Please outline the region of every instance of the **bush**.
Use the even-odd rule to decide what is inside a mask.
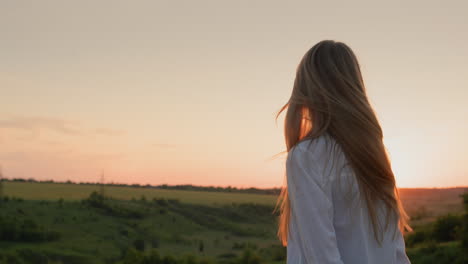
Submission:
[[[133,242],[133,246],[134,246],[136,250],[140,251],[144,251],[145,247],[145,241],[142,239],[137,239]]]
[[[168,201],[166,199],[162,198],[153,198],[153,202],[157,205],[162,206],[164,207],[168,205]]]
[[[24,219],[18,219],[15,217],[4,217],[0,216],[0,241],[33,242],[40,242],[51,241],[56,240],[60,238],[60,233],[53,231],[46,231],[45,228],[39,225],[33,220],[28,218]]]
[[[287,258],[286,252],[287,254],[287,248],[281,245],[275,244],[271,245],[270,246],[270,247],[260,249],[260,254],[263,256],[265,256],[274,261],[286,261],[286,256]]]
[[[167,255],[163,257],[161,263],[164,264],[177,264],[178,261],[175,259],[176,258],[170,255]]]
[[[427,246],[415,249],[408,250],[407,254],[410,259],[412,264],[427,264],[431,263],[444,264],[461,264],[468,263],[464,259],[461,248],[458,245],[458,243],[452,243],[448,245],[444,245],[438,244],[434,242],[430,242]]]
[[[431,239],[431,234],[429,231],[425,230],[415,230],[414,232],[407,235],[406,238],[405,243],[406,241],[406,247],[413,247],[418,244],[425,242]]]
[[[145,257],[142,263],[143,264],[157,264],[161,263],[161,258],[159,254],[156,250],[151,250],[148,255],[148,256]]]
[[[249,249],[248,249],[244,251],[242,256],[241,257],[238,262],[240,264],[259,264],[264,263],[260,257],[251,250]]]
[[[111,200],[98,193],[95,191],[86,199],[82,200],[82,203],[91,207],[93,207],[101,210],[108,215],[112,216],[128,218],[135,218],[140,219],[144,217],[146,213],[143,209],[133,208],[127,207],[120,204],[111,204]]]
[[[441,217],[440,216],[434,224],[433,233],[432,235],[435,240],[439,242],[443,242],[452,241],[457,239],[457,230],[461,228],[461,226],[462,222],[460,217],[454,215],[448,214],[448,215]]]
[[[124,264],[139,264],[143,263],[144,257],[142,253],[142,252],[135,250],[137,249],[131,248],[127,250],[127,251],[122,262]]]

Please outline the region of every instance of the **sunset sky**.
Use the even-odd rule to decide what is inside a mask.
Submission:
[[[468,185],[468,1],[352,1],[245,1],[32,1],[1,1],[0,9],[0,164],[6,177],[83,181],[98,181],[102,169],[107,181],[127,183],[218,185],[273,187],[283,185],[285,156],[271,158],[285,149],[283,134],[283,114],[276,124],[275,114],[290,96],[296,67],[303,54],[318,41],[325,39],[343,41],[354,50],[360,61],[368,94],[381,122],[399,187],[443,187]]]

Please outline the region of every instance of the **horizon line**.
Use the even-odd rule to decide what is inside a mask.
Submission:
[[[144,187],[156,187],[165,186],[170,187],[183,186],[187,186],[207,188],[235,188],[239,190],[251,189],[266,190],[271,190],[280,189],[284,186],[265,187],[251,186],[247,187],[243,187],[232,185],[198,185],[190,183],[176,184],[163,183],[159,184],[141,183],[134,183],[108,182],[102,183],[98,181],[95,182],[91,181],[80,181],[78,182],[70,180],[61,180],[47,179],[41,180],[33,178],[32,177],[28,178],[12,177],[14,178],[6,177],[2,177],[2,180],[10,181],[21,180],[28,182],[36,182],[40,183],[43,182],[47,182],[61,184],[93,184],[98,185],[102,184],[107,185],[123,185],[131,187],[137,187],[135,186]],[[438,186],[430,187],[397,187],[397,189],[452,189],[467,188],[468,190],[468,185],[457,185],[455,186],[448,186],[436,187]]]

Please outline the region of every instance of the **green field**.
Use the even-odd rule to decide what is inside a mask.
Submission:
[[[276,201],[276,197],[272,195],[253,194],[243,193],[209,192],[158,189],[154,188],[133,187],[105,186],[105,194],[116,199],[129,200],[133,198],[139,198],[143,195],[148,199],[157,198],[178,199],[182,202],[209,205],[252,202],[260,204],[273,205]],[[10,196],[14,196],[29,200],[56,200],[62,198],[66,200],[79,200],[85,198],[93,191],[99,191],[100,185],[84,185],[61,183],[20,182],[7,181],[3,183],[5,195]]]
[[[0,264],[50,264],[54,263],[79,264],[89,263],[94,264],[165,263],[170,264],[185,263],[189,264],[208,263],[238,264],[245,263],[285,263],[286,250],[279,243],[275,236],[277,219],[273,212],[277,196],[230,192],[189,191],[141,187],[104,186],[105,198],[100,195],[100,186],[57,183],[3,181],[4,198],[0,200]],[[413,218],[412,223],[419,232],[408,239],[408,253],[414,263],[437,263],[429,261],[443,258],[445,263],[459,253],[460,241],[436,242],[432,241],[434,227],[432,223],[448,213],[461,214],[464,210],[460,196],[466,188],[448,189],[401,189],[403,202]],[[142,260],[142,256],[155,253],[167,259],[153,262]],[[448,219],[449,227],[442,221],[442,228],[454,229],[459,223],[449,224],[453,217]],[[460,221],[458,215],[454,221]]]
[[[155,249],[162,256],[170,255],[182,258],[190,255],[216,263],[238,263],[249,249],[256,251],[257,256],[272,263],[282,263],[274,261],[284,259],[285,249],[279,245],[275,235],[276,218],[273,214],[275,196],[254,194],[171,190],[149,188],[105,186],[104,191],[107,198],[102,204],[94,205],[85,202],[93,191],[100,191],[99,185],[87,185],[27,182],[4,182],[5,195],[10,198],[1,204],[0,217],[18,222],[14,229],[31,219],[39,226],[40,232],[51,230],[60,234],[60,239],[30,243],[19,243],[19,241],[0,241],[0,255],[16,255],[18,259],[29,256],[35,259],[55,259],[61,263],[116,263],[124,258],[127,251],[138,243],[145,253]]]
[[[227,253],[236,253],[240,256],[241,250],[233,250],[236,244],[250,243],[258,248],[267,248],[277,244],[274,235],[274,222],[271,218],[270,206],[227,206],[219,208],[202,205],[194,205],[171,202],[159,203],[155,201],[131,201],[111,200],[106,202],[119,209],[110,212],[97,207],[87,206],[77,201],[31,201],[11,200],[1,205],[2,211],[0,215],[17,219],[32,219],[47,230],[52,230],[61,234],[60,239],[38,243],[24,243],[0,242],[0,248],[5,252],[13,252],[24,249],[29,249],[47,255],[58,255],[60,259],[74,260],[78,263],[101,263],[119,260],[122,252],[134,245],[135,241],[140,240],[144,241],[146,251],[155,248],[164,255],[192,254],[200,257],[209,256],[215,257]],[[200,243],[203,243],[203,250],[200,252]],[[124,213],[119,212],[123,209]]]

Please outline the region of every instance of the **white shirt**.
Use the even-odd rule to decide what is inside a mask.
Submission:
[[[398,229],[396,217],[391,218],[390,226],[384,234],[381,247],[375,240],[373,230],[364,200],[360,196],[356,179],[340,147],[329,135],[325,134],[313,140],[309,139],[300,142],[290,150],[286,163],[287,181],[291,210],[287,251],[287,264],[406,264],[410,263],[405,251],[405,244],[402,234]],[[385,214],[380,203],[377,212],[382,225]],[[396,232],[394,241],[392,238],[394,229]]]

